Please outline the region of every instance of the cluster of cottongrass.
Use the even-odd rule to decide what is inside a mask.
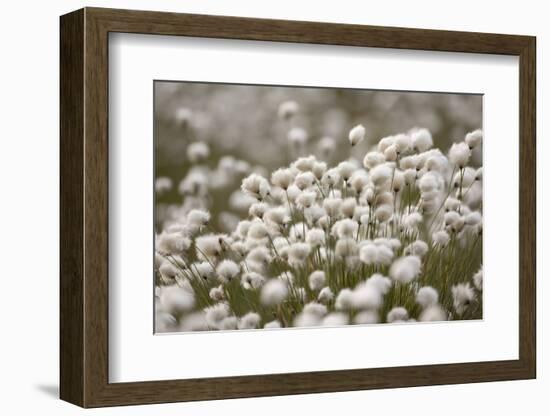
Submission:
[[[202,164],[210,155],[209,147],[200,141],[188,147],[188,160],[194,166],[178,186],[185,199],[156,238],[156,330],[160,332],[326,326],[424,321],[479,319],[482,315],[482,168],[469,166],[472,151],[481,147],[482,130],[471,132],[445,152],[433,147],[432,135],[427,129],[415,128],[407,132],[385,137],[366,150],[362,162],[352,158],[331,166],[314,155],[297,157],[292,163],[269,173],[227,155],[221,158],[216,169],[205,174]],[[248,210],[243,219],[228,213],[224,232],[220,233],[212,226],[208,203],[213,187],[228,187],[240,181],[239,203]],[[365,127],[358,125],[350,130],[348,140],[338,144],[334,139],[322,138],[318,144],[327,153],[342,145],[353,147],[367,143]],[[298,153],[308,137],[305,131],[289,124],[288,142]],[[286,102],[278,109],[281,119],[289,121],[299,109],[295,102]],[[157,178],[156,192],[165,192],[173,186],[168,178]]]

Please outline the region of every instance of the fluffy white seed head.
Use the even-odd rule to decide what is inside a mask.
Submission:
[[[404,322],[408,320],[409,319],[409,315],[407,310],[403,307],[395,307],[389,311],[386,318],[387,322],[390,323]]]
[[[424,286],[418,290],[416,297],[416,301],[420,306],[424,308],[437,304],[439,296],[437,290],[430,286]]]
[[[459,143],[453,143],[449,151],[449,161],[461,169],[465,167],[469,160],[471,151],[468,145],[464,141]]]
[[[391,278],[396,281],[404,284],[410,282],[416,278],[420,274],[421,268],[421,262],[419,258],[415,256],[405,256],[399,258],[392,263],[389,273]]]
[[[481,143],[483,136],[482,130],[478,129],[476,130],[471,132],[465,135],[465,142],[469,147],[471,149],[478,147]]]
[[[187,148],[187,156],[188,160],[192,163],[200,163],[206,161],[210,155],[210,151],[209,147],[206,143],[202,142],[195,142],[190,144]]]
[[[317,298],[318,301],[324,304],[326,304],[330,302],[334,299],[334,295],[331,289],[328,286],[321,289]]]
[[[238,321],[238,329],[254,329],[258,328],[261,320],[260,315],[254,312],[250,312],[242,316]]]
[[[299,127],[293,127],[293,128],[289,130],[287,137],[288,141],[291,145],[295,147],[299,147],[303,146],[307,143],[309,136],[308,138],[308,133],[303,128]]]
[[[162,309],[173,315],[177,315],[191,310],[195,304],[195,299],[194,294],[176,284],[174,285],[166,286],[162,286],[159,295],[159,303]]]
[[[288,294],[288,288],[284,281],[280,279],[269,279],[262,288],[260,298],[263,305],[270,306],[277,305],[284,301]]]
[[[319,270],[312,272],[309,276],[308,280],[310,289],[314,291],[318,291],[321,289],[325,286],[326,280],[325,273],[322,271]]]
[[[447,314],[443,308],[437,304],[429,306],[422,311],[419,317],[419,321],[424,322],[429,322],[446,321],[448,318]]]
[[[299,106],[297,102],[291,100],[281,103],[278,109],[278,115],[281,119],[286,120],[288,120],[292,118],[297,114],[299,110]]]
[[[240,268],[238,264],[231,260],[222,260],[218,265],[216,269],[218,276],[219,280],[223,283],[227,283],[236,278],[240,272]]]
[[[335,301],[335,308],[338,310],[348,310],[352,308],[353,306],[353,291],[348,288],[343,288],[338,294]]]
[[[472,279],[475,287],[478,290],[482,290],[483,282],[483,272],[481,268],[479,268],[481,269],[474,274]]]
[[[462,315],[467,309],[470,305],[475,299],[475,293],[473,289],[469,283],[461,283],[452,287],[453,302],[453,306],[458,315]]]
[[[365,127],[363,125],[359,124],[350,130],[348,137],[351,146],[355,146],[356,145],[363,141],[365,137],[366,131]]]
[[[412,141],[412,146],[414,151],[419,152],[424,152],[430,149],[433,145],[433,140],[430,131],[424,128],[414,130],[411,135]]]

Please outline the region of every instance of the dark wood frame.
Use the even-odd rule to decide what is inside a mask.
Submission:
[[[91,8],[85,8],[63,16],[60,20],[61,110],[61,162],[60,263],[60,395],[63,400],[85,407],[90,407],[342,391],[536,378],[536,274],[536,151],[535,147],[536,75],[536,41],[534,37],[522,36],[321,23]],[[108,376],[108,36],[109,32],[118,32],[269,41],[512,55],[519,56],[520,74],[520,144],[520,194],[519,337],[519,360],[299,373],[127,383],[109,383]]]

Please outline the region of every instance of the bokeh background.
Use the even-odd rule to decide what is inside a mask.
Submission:
[[[224,213],[225,220],[211,223],[218,231],[224,231],[232,221],[225,214],[242,215],[246,210],[246,202],[234,195],[239,183],[228,186],[212,183],[219,179],[213,176],[222,157],[229,155],[248,163],[250,169],[266,175],[293,160],[297,155],[288,145],[287,132],[294,127],[303,128],[307,133],[307,143],[301,151],[304,155],[313,154],[331,164],[353,157],[359,161],[382,137],[404,132],[416,127],[428,128],[433,135],[434,145],[445,152],[453,142],[461,141],[466,133],[482,127],[482,96],[472,94],[415,92],[249,85],[184,82],[156,81],[154,86],[155,98],[155,177],[169,178],[173,184],[172,188],[156,193],[157,227],[161,227],[161,223],[172,216],[177,204],[182,204],[182,195],[177,186],[186,176],[191,168],[187,155],[187,148],[190,143],[201,141],[207,143],[211,153],[204,165],[210,170],[209,179],[216,191],[208,207],[215,218]],[[352,149],[347,140],[349,130],[358,123],[366,127],[366,140]],[[289,121],[278,116],[279,105],[289,100],[295,101],[299,107],[298,114]],[[320,142],[323,137],[332,137],[337,148],[328,159],[321,154]],[[473,155],[473,165],[481,165],[481,151]]]

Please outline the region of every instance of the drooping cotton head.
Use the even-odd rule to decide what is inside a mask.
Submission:
[[[414,279],[420,274],[421,268],[421,260],[416,256],[405,256],[399,258],[393,262],[390,268],[389,273],[391,278],[396,281],[403,284],[411,282]]]
[[[294,175],[291,169],[285,168],[280,168],[273,172],[271,176],[271,181],[273,185],[281,188],[286,191],[292,183],[294,179]]]
[[[284,301],[288,294],[288,288],[286,283],[279,279],[269,279],[263,286],[261,290],[261,294],[260,299],[262,303],[266,306],[270,306],[277,305]]]
[[[365,137],[366,131],[365,127],[363,125],[359,124],[350,130],[348,137],[351,146],[355,146],[356,145],[363,141]]]

